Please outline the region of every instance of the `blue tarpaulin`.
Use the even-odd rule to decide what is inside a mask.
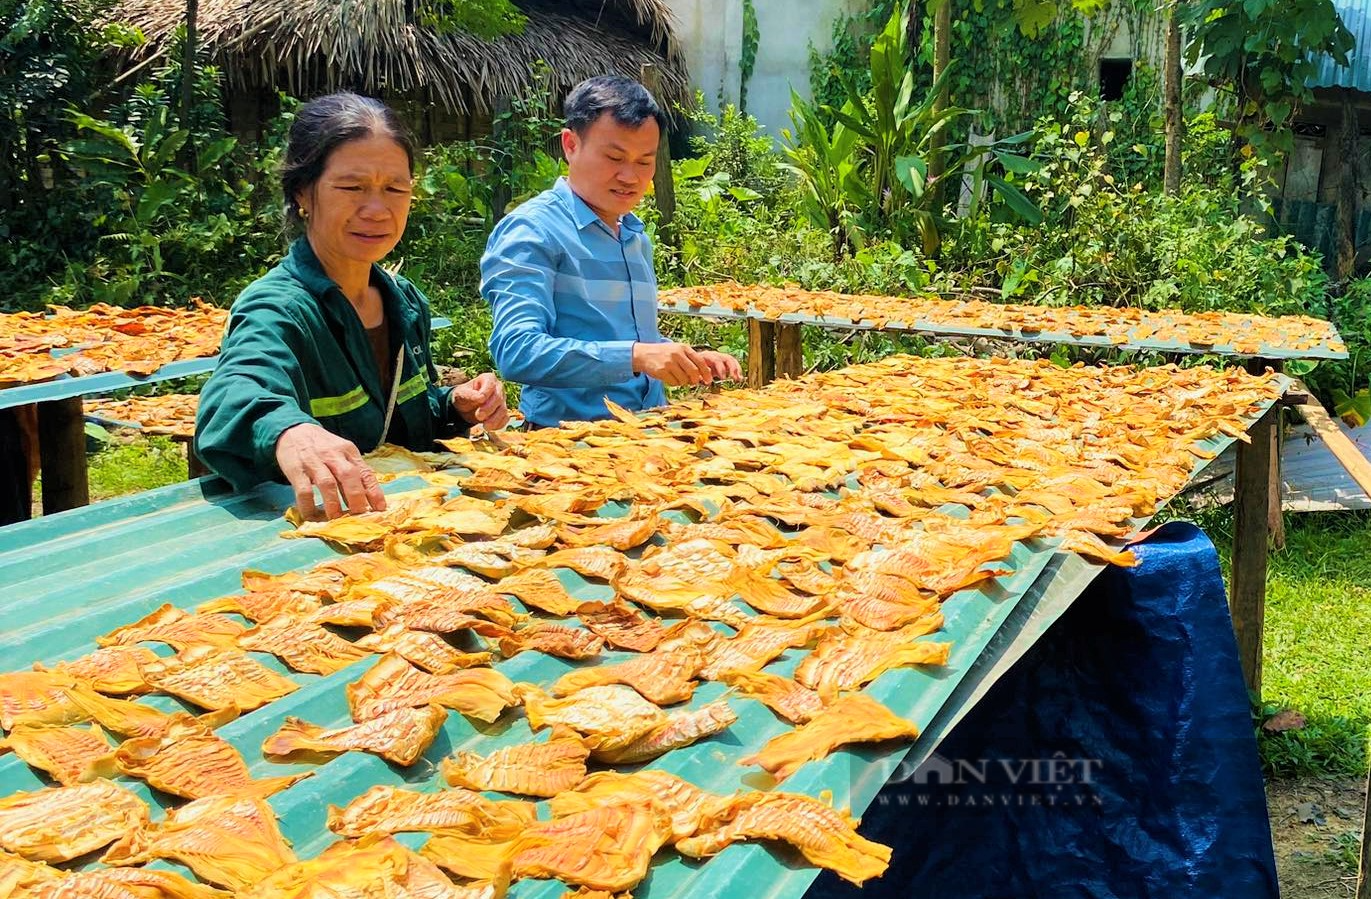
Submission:
[[[940,899],[1209,897],[1276,898],[1279,891],[1254,732],[1216,552],[1205,534],[1188,523],[1172,522],[1135,547],[1139,566],[1107,569],[916,769],[898,771],[864,815],[861,833],[896,849],[889,872],[859,891],[825,873],[812,887],[808,897],[936,897]]]

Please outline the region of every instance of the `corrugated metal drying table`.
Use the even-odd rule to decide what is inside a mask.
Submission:
[[[243,495],[228,494],[222,482],[204,478],[0,529],[0,597],[6,615],[0,650],[4,671],[73,658],[94,649],[94,638],[138,619],[165,602],[189,609],[206,600],[240,590],[239,574],[249,567],[274,572],[302,569],[334,554],[319,540],[283,540],[281,511],[293,500],[289,488],[272,484]],[[867,689],[871,695],[924,728],[924,736],[909,745],[860,747],[805,766],[782,785],[785,790],[827,795],[859,816],[908,753],[914,763],[930,754],[947,731],[1076,598],[1100,569],[1074,555],[1055,553],[1051,541],[1018,544],[1008,566],[1014,571],[981,589],[963,591],[945,602],[946,627],[933,639],[951,639],[955,646],[945,669],[889,671]],[[511,709],[494,726],[476,725],[453,712],[433,746],[417,764],[404,770],[362,753],[347,753],[321,765],[271,763],[262,757],[259,745],[290,714],[328,727],[349,722],[344,689],[373,663],[366,659],[328,677],[290,673],[272,656],[257,655],[264,663],[298,681],[302,688],[221,728],[218,732],[240,749],[257,777],[313,769],[316,774],[270,799],[300,857],[313,856],[335,839],[324,827],[327,805],[346,803],[375,784],[408,784],[419,789],[438,789],[437,763],[456,749],[484,752],[532,739],[524,717]],[[754,845],[735,845],[707,863],[687,862],[665,853],[634,896],[692,895],[800,896],[818,873],[793,855]],[[717,793],[768,786],[766,775],[734,763],[789,727],[758,702],[734,697],[731,702],[740,719],[729,731],[650,763]],[[512,679],[546,685],[573,666],[559,659],[528,651],[495,666]],[[41,787],[43,780],[10,753],[0,757],[0,796]],[[560,569],[569,590],[585,599],[607,599],[612,590]],[[513,896],[560,897],[557,883],[529,881],[514,885]],[[723,695],[724,685],[707,682],[696,691],[692,708]],[[769,669],[789,675],[801,654],[791,650]],[[130,785],[156,806],[166,800],[133,780]],[[422,485],[415,477],[388,484],[390,492]],[[1231,441],[1223,437],[1205,444],[1215,454]],[[157,697],[143,700],[172,709],[174,700]],[[424,837],[403,836],[414,846]]]

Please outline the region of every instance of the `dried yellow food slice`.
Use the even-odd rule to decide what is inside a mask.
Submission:
[[[6,738],[0,741],[0,750],[10,749],[27,764],[46,772],[58,783],[67,786],[91,781],[97,778],[114,776],[118,770],[114,761],[113,748],[99,727],[55,727],[19,725]]]
[[[298,620],[304,620],[320,609],[322,602],[318,596],[282,587],[273,587],[215,599],[199,605],[196,610],[203,613],[215,612],[239,614],[254,622],[260,623],[269,621],[283,615],[288,615]]]
[[[138,865],[155,859],[170,859],[183,863],[203,880],[235,890],[246,889],[296,859],[280,832],[274,811],[264,799],[226,795],[202,798],[169,811],[165,819],[156,823],[148,823],[128,834],[108,850],[101,860],[106,864],[122,866]]]
[[[0,847],[30,860],[54,863],[67,861],[102,848],[132,830],[140,827],[150,819],[147,805],[132,792],[105,779],[86,784],[58,787],[31,792],[19,792],[0,800]]]
[[[818,693],[789,678],[759,670],[734,669],[723,672],[719,679],[745,696],[759,700],[779,716],[793,724],[803,724],[811,719],[823,709],[823,703]]]
[[[145,675],[149,683],[159,690],[184,699],[204,709],[219,710],[234,708],[244,712],[256,708],[297,690],[299,684],[269,669],[239,650],[198,646],[145,666]]]
[[[140,646],[112,646],[100,649],[74,660],[57,664],[53,669],[85,683],[98,692],[117,695],[146,692],[151,688],[143,677],[142,665],[158,660],[158,656],[148,648]]]
[[[500,652],[508,658],[524,651],[533,650],[571,660],[582,660],[597,657],[603,648],[604,640],[592,632],[571,626],[538,621],[500,636],[497,641]]]
[[[571,616],[582,602],[571,597],[558,577],[552,572],[545,569],[533,568],[514,576],[503,578],[493,586],[496,591],[516,597],[529,606],[557,616]]]
[[[375,653],[395,653],[411,663],[433,674],[445,674],[460,669],[489,665],[492,657],[490,652],[464,652],[457,649],[440,636],[431,632],[409,630],[398,624],[358,638],[356,645]]]
[[[521,800],[490,800],[473,791],[459,788],[423,793],[387,786],[374,786],[343,808],[329,806],[327,825],[331,831],[347,837],[363,837],[369,834],[390,834],[411,831],[438,833],[455,832],[515,835],[536,819],[536,805]]]
[[[267,797],[309,776],[312,772],[256,780],[252,778],[246,762],[232,745],[215,735],[205,725],[191,721],[179,721],[172,724],[161,738],[142,738],[127,740],[117,749],[116,758],[121,771],[167,793],[192,799],[221,795],[233,795],[241,797]]]
[[[898,630],[886,632],[872,630],[854,625],[846,625],[844,630],[835,629],[820,640],[814,651],[804,658],[795,670],[795,679],[803,685],[815,690],[826,700],[841,691],[858,689],[892,668],[919,665],[946,665],[951,643],[919,642],[917,638],[941,628],[943,620],[941,613],[934,613]]]
[[[612,647],[639,652],[648,652],[655,648],[666,635],[666,630],[658,621],[647,617],[628,603],[616,599],[611,602],[582,602],[575,611],[582,623],[592,632],[601,637]]]
[[[417,709],[405,707],[393,709],[358,724],[332,729],[310,724],[294,717],[287,717],[279,730],[263,742],[262,751],[265,756],[289,757],[302,752],[325,757],[352,750],[372,753],[401,766],[413,765],[432,743],[447,716],[446,710],[436,704]]]
[[[758,765],[780,780],[787,778],[807,762],[824,758],[840,747],[854,743],[916,738],[920,731],[915,724],[897,716],[882,704],[863,694],[848,694],[834,700],[802,726],[773,738],[758,752],[739,761],[743,765]]]
[[[34,889],[47,884],[60,882],[66,872],[41,862],[34,862],[0,849],[0,897],[7,899],[19,899],[31,896]]]
[[[640,519],[632,519],[591,526],[574,527],[566,525],[559,529],[558,536],[563,546],[570,548],[604,546],[623,552],[636,548],[651,539],[658,529],[660,519],[654,514]]]
[[[590,687],[564,698],[552,698],[535,686],[520,684],[518,694],[524,706],[530,727],[535,730],[558,724],[568,726],[582,734],[625,745],[639,738],[667,720],[667,714],[630,687],[618,685]]]
[[[192,882],[174,872],[139,868],[111,868],[68,874],[59,881],[55,881],[33,890],[28,899],[229,899],[229,893],[201,884]]]
[[[676,847],[681,854],[696,858],[712,856],[734,842],[761,839],[785,841],[798,849],[810,863],[833,871],[845,879],[858,885],[885,872],[892,853],[889,847],[864,839],[857,833],[851,816],[808,796],[787,793],[749,792],[717,805],[702,823],[696,835],[677,842]]]
[[[607,581],[613,584],[626,569],[628,564],[626,557],[617,551],[605,546],[588,546],[561,550],[548,554],[539,561],[539,565],[545,568],[561,567],[570,569],[585,577]]]
[[[723,674],[731,670],[759,668],[773,661],[788,649],[810,646],[830,629],[821,619],[792,621],[760,618],[752,618],[732,637],[712,642],[699,675],[710,680],[720,679]]]
[[[457,887],[430,861],[387,837],[371,837],[360,840],[335,843],[316,858],[283,867],[252,886],[235,894],[236,899],[349,899],[353,897],[384,897],[398,899],[494,899],[503,894],[507,879],[501,883],[466,887]]]
[[[331,674],[370,655],[369,651],[316,624],[299,621],[288,616],[280,616],[244,632],[238,639],[239,648],[256,652],[265,652],[275,655],[294,671],[325,675]]]
[[[514,842],[511,859],[514,878],[556,879],[565,883],[612,891],[630,890],[645,877],[654,854],[672,835],[672,817],[661,804],[654,802],[643,805],[617,805],[596,807],[544,822],[538,822],[524,831]]]
[[[551,691],[554,696],[565,697],[585,688],[613,684],[624,684],[632,687],[655,705],[668,705],[689,700],[693,694],[696,678],[703,662],[700,653],[688,650],[666,651],[657,650],[650,653],[641,654],[619,664],[582,668],[566,673],[553,684]]]
[[[190,614],[166,603],[137,622],[117,629],[109,634],[95,638],[98,646],[130,645],[140,642],[162,642],[180,651],[194,646],[233,647],[236,639],[245,629],[241,624],[221,614],[210,613]]]
[[[606,741],[599,738],[589,738],[595,760],[614,764],[628,764],[649,761],[670,751],[690,745],[706,737],[722,732],[737,721],[737,716],[725,700],[707,704],[696,710],[687,710],[671,714],[666,721],[626,745],[617,740]]]
[[[484,757],[472,752],[459,752],[442,762],[441,771],[448,785],[483,791],[498,791],[530,796],[549,797],[572,788],[586,776],[586,762],[590,751],[576,732],[568,728],[555,728],[546,742],[520,744],[497,750]]]
[[[355,720],[364,721],[396,708],[419,707],[436,704],[486,722],[494,722],[504,709],[517,702],[514,684],[500,672],[490,668],[463,669],[442,675],[429,674],[414,667],[397,654],[388,652],[360,680],[347,686],[346,691],[349,707]]]
[[[17,724],[44,725],[63,725],[82,721],[89,718],[71,699],[67,692],[77,681],[65,672],[45,671],[24,671],[0,674],[0,728],[11,731]]]
[[[632,774],[607,771],[591,774],[574,789],[553,797],[549,804],[554,818],[560,818],[596,807],[611,805],[647,805],[655,802],[663,806],[672,818],[672,842],[694,834],[711,806],[724,798],[707,792],[676,776],[656,768],[645,768]]]

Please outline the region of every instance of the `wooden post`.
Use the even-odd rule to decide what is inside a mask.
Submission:
[[[668,133],[662,133],[658,145],[654,178],[654,196],[659,215],[659,238],[662,243],[674,247],[676,243],[673,224],[676,208]],[[656,66],[649,63],[641,66],[640,81],[661,104],[662,91],[660,73]]]
[[[1368,775],[1367,786],[1367,797],[1364,806],[1364,818],[1360,854],[1359,874],[1355,899],[1371,899],[1371,775]]]
[[[776,350],[776,377],[797,378],[803,373],[802,338],[802,326],[797,323],[776,323],[775,328]]]
[[[1285,420],[1278,403],[1276,418],[1270,434],[1272,446],[1269,477],[1271,484],[1268,501],[1268,526],[1270,534],[1269,546],[1278,550],[1285,548],[1286,538],[1284,524],[1282,500],[1282,451],[1285,435]],[[1249,368],[1259,375],[1268,367],[1277,372],[1283,371],[1283,363],[1278,360],[1253,360]]]
[[[31,517],[32,494],[32,479],[26,451],[26,443],[20,418],[21,409],[11,408],[0,409],[0,526],[26,520]]]
[[[66,399],[45,402],[38,404],[38,426],[43,486],[42,494],[43,512],[48,515],[89,504],[88,474],[85,441],[86,443],[82,401],[80,396]]]
[[[1336,208],[1338,239],[1335,249],[1335,279],[1346,282],[1351,279],[1355,271],[1356,249],[1356,229],[1358,218],[1358,202],[1361,189],[1361,175],[1359,171],[1359,118],[1353,95],[1353,88],[1341,88],[1341,122],[1339,134],[1338,151],[1341,161]]]
[[[771,322],[748,318],[747,322],[749,343],[747,379],[749,387],[754,389],[762,387],[774,380],[776,373],[776,325]]]
[[[193,438],[184,439],[187,462],[187,479],[195,479],[208,475],[212,473],[195,451]]]
[[[1239,443],[1235,478],[1234,537],[1230,607],[1241,662],[1248,689],[1256,698],[1260,699],[1265,590],[1268,555],[1271,454],[1273,445],[1271,434],[1279,413],[1279,406],[1274,406],[1250,429],[1251,444]]]

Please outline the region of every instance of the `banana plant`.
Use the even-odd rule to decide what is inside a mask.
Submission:
[[[938,184],[928,176],[936,154],[941,157],[942,180],[955,184],[968,172],[972,179],[972,210],[976,212],[990,191],[1001,198],[1012,214],[1035,223],[1043,218],[1035,203],[1005,177],[986,171],[986,165],[997,163],[1008,174],[1023,174],[1037,169],[1037,163],[1015,151],[1033,135],[1029,132],[984,145],[945,143],[939,148],[935,139],[972,111],[957,107],[936,110],[935,100],[954,67],[949,66],[922,97],[915,97],[916,79],[906,64],[909,58],[904,10],[899,6],[873,43],[870,56],[870,88],[862,93],[851,76],[841,77],[848,98],[841,107],[817,106],[793,94],[791,115],[796,131],[785,133],[788,154],[804,182],[807,212],[812,221],[839,233],[849,248],[862,246],[867,236],[880,232],[904,243],[917,235],[926,253],[935,253],[940,242],[939,231],[945,214],[938,201]]]

